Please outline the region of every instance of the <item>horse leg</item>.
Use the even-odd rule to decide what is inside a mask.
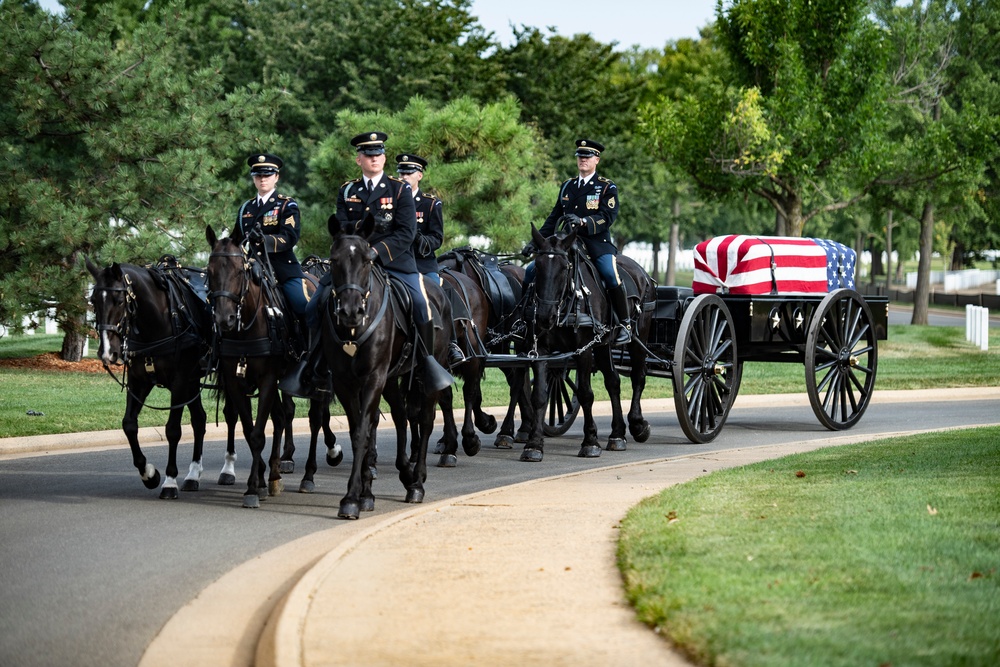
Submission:
[[[548,386],[544,379],[547,373],[547,361],[536,361],[532,366],[532,370],[536,379],[531,396],[531,405],[534,418],[528,438],[519,460],[527,462],[541,462],[543,457],[544,438],[542,428],[544,421],[544,413],[548,400]]]
[[[281,406],[283,404],[285,415],[285,424],[284,443],[280,459],[280,466],[279,470],[281,474],[289,474],[294,473],[294,455],[295,449],[293,437],[293,424],[296,411],[296,406],[293,396],[286,394],[282,394]]]
[[[626,445],[625,432],[626,426],[621,407],[620,393],[621,389],[620,375],[614,366],[609,347],[594,353],[599,356],[597,365],[604,379],[604,385],[608,393],[613,413],[611,432],[608,439],[606,447],[607,451],[626,451]]]
[[[207,425],[207,415],[199,394],[188,406],[193,434],[193,449],[192,460],[189,466],[189,471],[182,485],[182,491],[198,491],[200,486],[200,479],[204,468],[202,464],[204,441]],[[200,388],[195,386],[193,390],[200,393]]]
[[[160,499],[166,499],[175,500],[179,498],[177,479],[178,470],[177,461],[177,450],[182,431],[181,424],[184,407],[171,407],[165,429],[165,434],[168,444],[168,461],[163,482],[159,496]],[[171,391],[171,405],[176,406],[180,400],[179,392]]]
[[[228,486],[235,485],[235,463],[237,459],[235,448],[235,434],[239,417],[237,409],[234,403],[227,398],[223,409],[225,421],[227,425],[227,438],[226,453],[224,462],[217,484]]]
[[[332,467],[336,467],[343,461],[343,450],[330,426],[330,406],[328,402],[322,400],[322,427],[324,435],[324,443],[327,448],[326,461]]]
[[[236,406],[245,439],[251,454],[251,463],[247,481],[247,488],[243,497],[243,508],[258,508],[261,494],[267,494],[266,485],[260,484],[263,478],[262,469],[263,465],[262,454],[265,439],[262,427],[258,429],[254,421],[250,399],[237,391],[227,399],[236,402]]]
[[[269,411],[273,425],[273,434],[270,455],[268,461],[268,495],[275,496],[280,495],[284,489],[281,473],[281,445],[283,437],[291,432],[291,422],[286,411],[286,406],[281,399],[276,387],[270,395],[271,407]],[[266,418],[262,420],[258,410],[258,419],[263,429],[267,422]],[[262,391],[259,400],[265,400]]]
[[[463,449],[468,456],[474,456],[481,450],[481,441],[475,429],[482,423],[485,433],[491,433],[496,430],[497,422],[492,416],[481,411],[482,397],[481,385],[482,373],[477,360],[475,364],[471,362],[466,364],[466,369],[463,373],[463,397],[465,405],[462,434],[462,443]]]
[[[368,456],[369,442],[372,438],[374,428],[377,424],[379,400],[382,388],[375,386],[384,384],[384,377],[382,382],[368,382],[358,394],[351,392],[338,393],[338,398],[344,407],[348,417],[353,454],[352,469],[349,477],[347,494],[339,501],[338,518],[359,519],[362,497],[366,482],[370,489],[371,477]]]
[[[407,402],[407,412],[411,423],[417,426],[415,435],[411,442],[411,449],[408,464],[405,470],[400,472],[400,479],[407,490],[405,502],[410,503],[422,503],[426,492],[423,485],[426,480],[426,456],[430,435],[433,429],[436,398],[434,394],[427,395],[422,388],[414,386],[410,391]]]
[[[154,465],[148,462],[140,447],[138,440],[138,415],[142,408],[142,404],[152,389],[152,385],[146,381],[141,383],[129,383],[126,393],[126,407],[122,422],[122,428],[129,443],[134,465],[138,471],[144,486],[148,489],[155,489],[160,485],[161,475]]]
[[[316,456],[319,433],[322,427],[323,413],[324,412],[322,402],[318,400],[310,400],[308,413],[310,429],[310,445],[303,478],[300,483],[299,493],[313,493],[315,489],[314,475],[317,469]]]
[[[524,368],[518,368],[510,371],[505,371],[508,381],[510,393],[510,398],[507,410],[499,432],[494,443],[495,448],[511,449],[515,441],[514,434],[514,411],[520,405],[526,380],[526,373]]]
[[[629,431],[635,440],[640,443],[647,441],[651,433],[650,425],[643,415],[641,407],[641,399],[646,383],[647,364],[646,359],[646,351],[639,341],[640,328],[637,327],[630,347],[630,357],[632,365],[630,373],[632,388],[631,404],[628,416]],[[645,334],[642,334],[642,339],[646,338]]]
[[[578,456],[588,458],[595,458],[600,456],[601,448],[598,442],[596,423],[593,416],[594,391],[592,387],[593,351],[587,351],[577,357],[577,375],[578,381],[577,394],[584,417],[584,436]],[[618,409],[618,419],[621,420],[620,403]],[[612,395],[612,405],[615,405],[615,397]],[[622,432],[624,432],[624,423],[622,419]]]
[[[438,467],[445,467],[452,468],[457,466],[458,433],[454,417],[453,402],[454,394],[450,386],[439,393],[438,400],[441,409],[443,421],[443,436],[434,452],[441,455],[438,462]],[[412,436],[416,438],[420,436],[417,428]],[[463,424],[463,437],[465,433],[465,428]]]

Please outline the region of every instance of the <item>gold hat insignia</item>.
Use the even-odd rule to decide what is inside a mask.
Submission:
[[[370,138],[372,140],[376,140],[377,138],[377,134],[375,133],[371,133]]]
[[[259,155],[258,158],[258,162],[264,162],[266,158],[265,157],[264,155]]]

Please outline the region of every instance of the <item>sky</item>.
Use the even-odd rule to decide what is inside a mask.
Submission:
[[[509,45],[513,38],[511,23],[519,27],[523,25],[545,29],[551,26],[556,28],[558,34],[567,37],[580,33],[588,33],[597,40],[605,43],[618,42],[618,49],[622,50],[636,44],[646,47],[660,49],[669,41],[685,38],[698,38],[698,30],[714,20],[715,0],[473,0],[471,14],[477,17],[482,26],[504,45]],[[39,0],[42,6],[51,11],[62,11],[58,0]]]
[[[550,26],[555,27],[558,34],[567,37],[580,33],[588,33],[595,39],[603,43],[618,42],[618,49],[623,50],[635,44],[645,47],[660,49],[668,42],[682,38],[698,38],[700,28],[714,21],[716,0],[473,0],[471,14],[478,17],[480,24],[504,45],[509,45],[513,38],[511,23],[519,27],[525,25],[544,29]]]

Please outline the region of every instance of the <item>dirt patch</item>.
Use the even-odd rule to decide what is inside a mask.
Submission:
[[[10,368],[27,370],[50,371],[64,371],[98,373],[105,373],[104,369],[100,361],[95,359],[84,359],[79,362],[71,362],[60,359],[58,352],[51,352],[32,357],[9,359],[0,359],[0,368]]]

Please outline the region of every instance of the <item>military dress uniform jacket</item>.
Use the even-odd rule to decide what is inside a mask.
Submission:
[[[416,215],[417,228],[414,246],[414,252],[418,271],[424,274],[439,271],[435,253],[441,246],[443,242],[443,206],[441,200],[418,190],[414,196]]]
[[[409,184],[384,174],[370,196],[366,191],[363,177],[341,185],[338,195],[335,218],[341,229],[354,234],[369,212],[375,216],[376,228],[368,241],[377,252],[382,266],[387,269],[404,273],[418,273],[413,251],[413,245],[417,227],[414,201]]]
[[[584,243],[591,259],[607,254],[618,254],[611,237],[610,228],[617,218],[619,205],[617,187],[613,182],[595,173],[582,191],[578,186],[579,177],[575,177],[564,182],[561,186],[557,202],[540,230],[543,236],[549,236],[557,232],[557,222],[561,216],[571,213],[577,215],[587,227],[578,230],[578,236]]]
[[[246,201],[240,208],[233,234],[241,233],[246,238],[258,224],[263,233],[264,246],[277,279],[281,283],[304,275],[293,249],[300,237],[300,211],[294,199],[282,194],[272,193],[263,206],[258,206],[258,197]]]

